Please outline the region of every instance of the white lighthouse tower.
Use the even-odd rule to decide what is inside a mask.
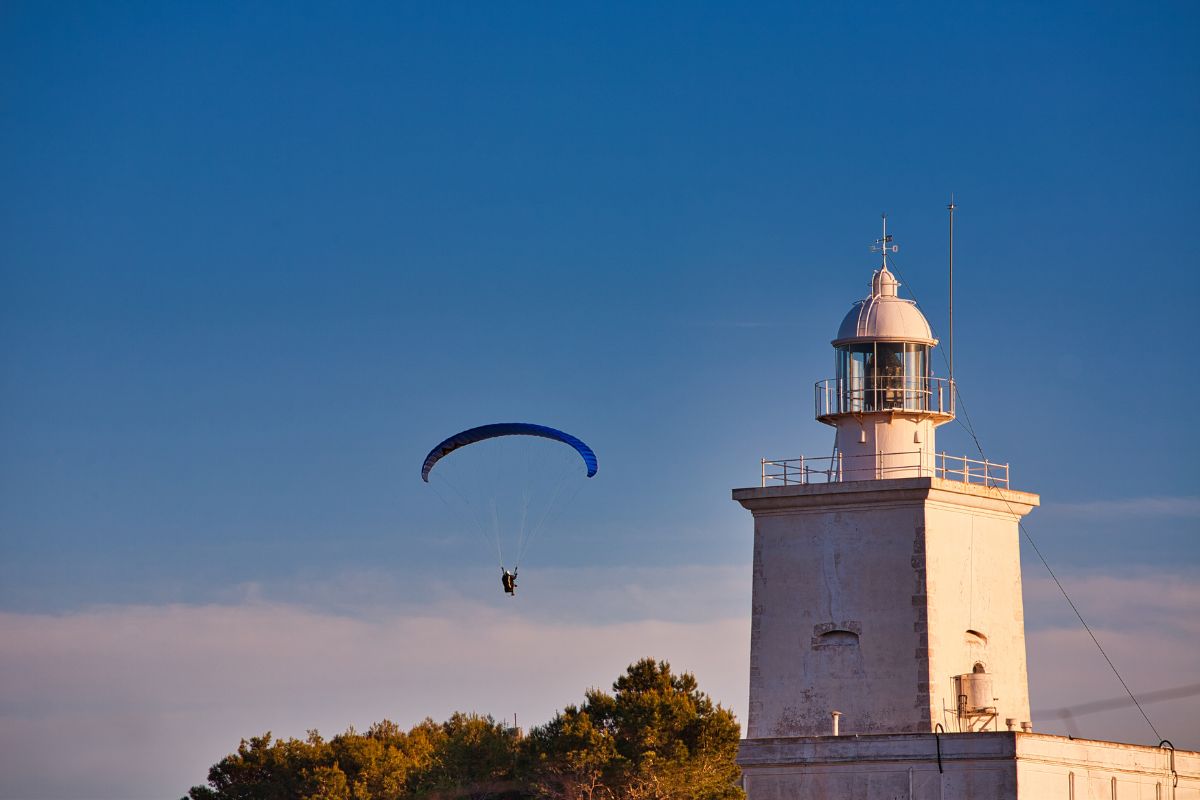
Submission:
[[[815,418],[836,428],[834,455],[762,461],[761,486],[734,490],[732,497],[754,515],[753,584],[748,721],[738,759],[750,800],[797,798],[1117,798],[1118,780],[1137,785],[1135,796],[1161,798],[1168,755],[1157,748],[1076,741],[1031,733],[1019,551],[1019,520],[1040,503],[1037,495],[1010,489],[1007,465],[938,453],[934,430],[955,417],[952,380],[933,376],[931,355],[938,342],[916,304],[901,298],[887,256],[896,250],[884,222],[879,268],[872,273],[869,295],[853,305],[834,337],[835,376],[817,382]],[[1092,782],[1099,775],[1112,793],[1092,794]],[[1190,753],[1189,770],[1200,768],[1200,758]]]

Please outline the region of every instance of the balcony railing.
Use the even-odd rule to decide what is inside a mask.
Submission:
[[[936,416],[954,417],[954,383],[948,378],[917,378],[901,376],[877,376],[872,379],[855,380],[829,379],[817,382],[815,386],[816,417],[823,420],[834,415],[886,411],[924,412]]]
[[[795,459],[774,460],[762,459],[762,486],[841,482],[845,480],[880,479],[903,477],[933,477],[978,485],[1009,488],[1009,464],[951,455],[944,452],[932,454],[932,464],[924,464],[921,451],[906,451],[857,456],[800,457]]]

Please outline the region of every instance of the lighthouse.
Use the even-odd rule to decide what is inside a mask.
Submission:
[[[938,342],[917,304],[903,297],[888,257],[897,250],[885,222],[866,296],[854,302],[833,335],[833,375],[815,376],[815,420],[835,428],[832,454],[762,459],[760,485],[733,490],[733,498],[754,516],[748,720],[738,757],[749,798],[1027,798],[1116,796],[1119,780],[1161,799],[1169,755],[1159,748],[1078,741],[1033,733],[1029,702],[1019,544],[1019,521],[1039,504],[1039,496],[1010,487],[1008,464],[944,453],[936,447],[936,429],[955,418],[955,387],[951,377],[934,375]],[[1102,779],[1111,794],[1091,795],[1092,781]],[[1177,754],[1169,754],[1170,769],[1179,779]],[[1189,753],[1193,773],[1200,759]]]

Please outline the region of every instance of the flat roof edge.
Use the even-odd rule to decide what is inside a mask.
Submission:
[[[841,503],[870,498],[890,497],[897,500],[929,498],[937,499],[935,495],[942,494],[948,497],[963,496],[1009,503],[1032,509],[1040,504],[1040,496],[1033,493],[931,477],[910,477],[867,480],[736,488],[732,490],[732,499],[744,505],[762,503],[770,504],[792,500],[818,505],[824,500]]]
[[[744,767],[885,762],[925,762],[937,760],[939,744],[942,762],[1011,760],[1016,762],[1094,765],[1102,763],[1109,769],[1133,772],[1161,771],[1172,755],[1168,749],[1153,745],[1073,738],[1051,734],[1000,731],[968,733],[916,733],[743,739],[739,744],[738,763]],[[1183,777],[1200,776],[1200,751],[1176,750],[1173,755],[1176,772]]]

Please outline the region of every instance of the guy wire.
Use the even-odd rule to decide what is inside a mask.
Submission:
[[[1131,700],[1157,738],[1162,738],[1148,715],[1125,681],[1117,668],[1080,612],[1022,521],[1018,515],[1018,526],[1081,624]],[[954,382],[952,389],[962,410],[963,421],[958,422],[968,433],[981,457],[986,461],[987,457],[975,431],[957,382]],[[916,307],[924,313],[920,303],[909,283],[909,292]],[[891,265],[901,282],[905,282],[893,256]],[[1010,503],[1001,495],[1010,512],[1017,516]],[[942,359],[946,364],[946,353],[941,352]]]

